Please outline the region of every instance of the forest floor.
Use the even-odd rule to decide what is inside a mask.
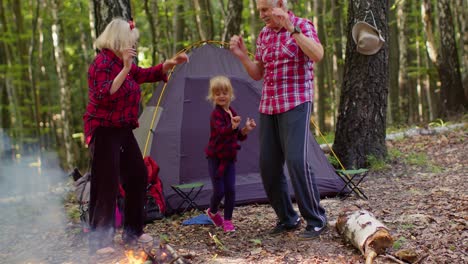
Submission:
[[[420,136],[387,141],[390,157],[389,161],[378,170],[371,171],[361,186],[369,199],[363,200],[353,196],[345,200],[335,198],[322,200],[330,222],[333,223],[343,209],[355,205],[370,211],[389,228],[395,240],[393,247],[386,254],[395,255],[398,250],[411,250],[417,254],[418,263],[468,263],[468,171],[466,159],[468,155],[468,128],[466,122],[463,128],[441,134]],[[271,237],[267,233],[275,224],[275,214],[268,204],[253,204],[236,208],[233,219],[237,229],[234,233],[225,234],[222,230],[211,225],[182,225],[182,222],[201,213],[196,211],[160,220],[146,226],[147,232],[173,248],[188,263],[364,263],[364,258],[358,250],[344,241],[332,226],[316,240],[302,241],[297,238],[298,231],[277,237]],[[45,241],[63,241],[47,248],[43,242],[28,246],[41,252],[49,251],[40,262],[14,262],[18,258],[18,251],[11,246],[8,250],[0,250],[0,259],[9,259],[11,263],[116,263],[125,264],[130,263],[123,252],[127,249],[117,241],[116,253],[108,255],[87,256],[86,236],[80,232],[79,223],[69,222],[64,230],[37,234]],[[373,263],[396,263],[388,258],[380,256]],[[5,225],[4,219],[0,219],[0,232],[15,232],[10,228],[2,229],[1,224]],[[6,245],[0,238],[0,249]],[[17,254],[16,258],[12,258],[11,254]],[[13,241],[7,241],[8,245]]]

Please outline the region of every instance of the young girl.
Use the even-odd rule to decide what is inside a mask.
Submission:
[[[213,187],[213,193],[210,202],[210,206],[207,210],[207,214],[216,226],[222,226],[225,232],[232,232],[236,230],[232,222],[232,215],[235,203],[235,163],[238,149],[240,149],[238,142],[246,139],[248,133],[256,127],[256,123],[253,119],[247,118],[245,125],[242,129],[239,129],[241,119],[230,105],[231,102],[234,98],[233,89],[230,81],[227,77],[221,76],[211,77],[209,91],[207,98],[215,106],[210,116],[210,136],[208,145],[205,151],[207,156],[209,171]],[[218,208],[220,203],[225,196],[224,219],[219,215]]]

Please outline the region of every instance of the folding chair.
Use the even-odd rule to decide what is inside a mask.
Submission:
[[[171,187],[182,199],[182,200],[179,204],[175,210],[175,211],[179,211],[183,206],[183,205],[187,203],[187,204],[181,214],[185,213],[188,210],[193,208],[194,209],[199,210],[201,211],[199,207],[196,203],[195,200],[202,190],[204,186],[204,183],[200,182],[194,182],[196,183],[192,183],[177,185],[171,185]]]
[[[339,196],[343,195],[341,200],[344,200],[350,196],[350,194],[354,192],[357,196],[363,199],[369,199],[359,187],[359,185],[364,179],[367,175],[368,173],[368,169],[358,169],[356,170],[336,170],[337,174],[338,174],[345,184],[338,194],[338,196]],[[349,189],[349,191],[346,190]]]

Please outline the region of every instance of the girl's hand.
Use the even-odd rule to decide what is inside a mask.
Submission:
[[[122,55],[122,59],[124,64],[124,68],[128,70],[130,70],[133,63],[133,59],[137,56],[136,50],[133,48],[128,48],[121,51]]]
[[[232,127],[233,130],[237,129],[241,121],[241,117],[239,116],[234,116],[236,117],[231,117],[231,121]]]
[[[248,131],[249,132],[255,128],[256,126],[255,120],[248,117],[246,121],[246,122],[245,126]]]

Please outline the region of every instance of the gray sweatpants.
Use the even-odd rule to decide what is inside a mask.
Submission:
[[[320,198],[314,174],[311,168],[308,155],[309,140],[311,136],[309,126],[311,102],[300,105],[291,110],[284,113],[271,115],[260,114],[260,168],[263,184],[270,203],[279,218],[280,223],[287,225],[293,225],[299,217],[293,207],[289,192],[287,180],[283,170],[284,163],[286,163],[300,213],[307,223],[308,226],[315,227],[323,227],[327,222],[324,208],[320,204]]]

